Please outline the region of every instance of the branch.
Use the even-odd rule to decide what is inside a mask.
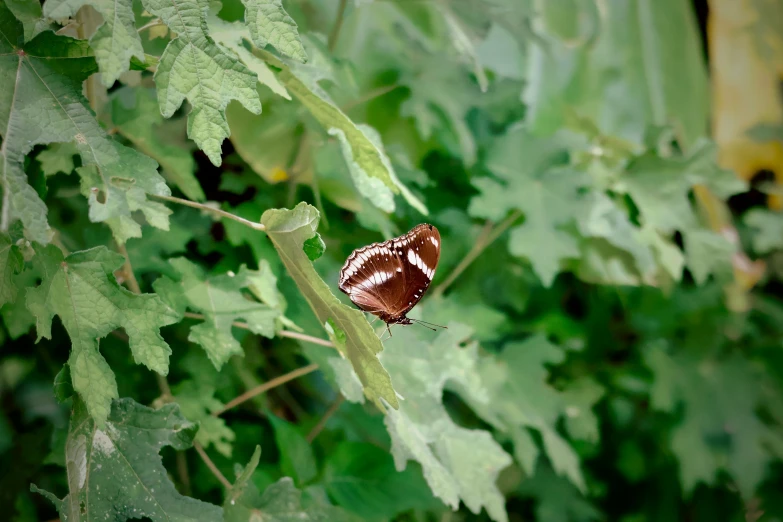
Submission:
[[[294,379],[312,372],[318,369],[318,365],[314,363],[307,366],[299,368],[288,373],[275,378],[242,394],[229,402],[221,409],[212,413],[213,416],[219,416],[226,411],[233,408],[242,403],[254,397]]]
[[[337,17],[331,32],[330,32],[328,40],[328,48],[330,52],[333,52],[336,45],[343,22],[346,8],[347,6],[347,0],[340,0],[340,3],[338,7]]]
[[[142,26],[137,29],[137,32],[140,33],[145,30],[159,25],[165,25],[163,21],[159,18],[154,20],[153,20]]]
[[[291,338],[323,346],[335,348],[334,344],[330,341],[305,334],[300,333],[287,330],[282,330],[277,332],[277,336]],[[197,313],[185,312],[184,317],[193,319],[204,320],[206,316]],[[232,325],[239,328],[250,330],[249,325],[244,322],[236,321],[232,323]]]
[[[170,196],[165,196],[153,194],[148,194],[148,196],[159,199],[188,206],[212,213],[225,218],[233,220],[256,230],[263,231],[265,230],[265,226],[260,223],[256,223],[238,216],[214,207],[205,204],[199,203],[184,199]]]
[[[198,442],[194,442],[193,446],[206,465],[210,470],[226,489],[230,489],[232,485],[220,471],[217,467],[211,460],[206,453],[204,449]]]
[[[321,419],[319,421],[306,436],[306,440],[311,444],[313,441],[324,428],[330,417],[339,409],[340,405],[344,402],[345,398],[342,394],[339,394],[336,400],[332,404]]]
[[[484,250],[490,245],[518,219],[522,214],[520,210],[516,210],[503,221],[497,225],[493,229],[491,220],[486,222],[473,247],[468,253],[443,282],[434,289],[432,293],[433,296],[441,296],[449,286],[454,283],[457,279]]]

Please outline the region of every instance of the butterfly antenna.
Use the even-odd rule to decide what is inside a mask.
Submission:
[[[418,323],[434,331],[436,331],[434,327],[444,329],[449,329],[445,326],[444,326],[416,319],[411,319],[413,322]]]

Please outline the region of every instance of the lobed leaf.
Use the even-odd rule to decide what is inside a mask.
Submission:
[[[112,399],[119,397],[114,374],[98,350],[99,339],[121,327],[125,329],[135,362],[163,375],[168,374],[170,349],[159,333],[159,328],[176,322],[176,315],[154,294],[134,294],[118,285],[112,273],[124,264],[124,257],[101,247],[74,253],[66,257],[53,244],[46,247],[34,245],[35,254],[34,261],[40,269],[42,280],[40,286],[27,289],[27,307],[35,317],[38,339],[51,337],[52,317],[57,314],[71,339],[72,347],[68,362],[74,389],[82,397],[90,414],[101,427],[109,415]]]
[[[245,7],[245,22],[249,29],[252,40],[256,47],[263,49],[267,44],[271,44],[284,55],[300,62],[307,62],[307,55],[297,30],[297,25],[284,9],[281,0],[242,0]]]
[[[273,277],[267,266],[263,273],[250,270],[243,265],[238,274],[231,273],[212,276],[208,276],[201,268],[184,258],[175,258],[168,261],[178,274],[177,280],[163,276],[152,285],[161,297],[181,318],[187,309],[194,310],[204,315],[203,322],[192,327],[188,339],[202,346],[215,367],[218,371],[232,355],[242,355],[242,348],[232,334],[232,323],[241,319],[245,320],[251,332],[270,338],[274,336],[281,313],[279,307],[248,299],[242,294],[242,289],[258,288],[256,278]]]
[[[188,115],[188,135],[207,155],[215,166],[221,165],[221,143],[230,133],[225,113],[226,107],[231,100],[237,100],[254,114],[260,114],[261,106],[256,89],[257,77],[234,55],[214,43],[207,30],[207,0],[143,0],[144,7],[154,15],[160,17],[177,36],[167,46],[158,65],[154,78],[156,83],[161,112],[165,118],[170,118],[186,98],[193,108]]]

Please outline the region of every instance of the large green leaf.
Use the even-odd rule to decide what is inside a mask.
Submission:
[[[18,246],[12,243],[11,238],[5,234],[0,234],[0,307],[7,303],[12,303],[16,300],[17,292],[17,287],[13,277],[22,270],[24,266],[24,259]]]
[[[107,422],[101,426],[89,414],[83,402],[78,400],[74,403],[65,449],[69,494],[60,502],[56,502],[63,522],[118,520],[146,517],[154,521],[197,521],[212,522],[223,519],[221,507],[180,495],[168,477],[159,452],[166,445],[180,451],[190,447],[198,428],[182,416],[177,405],[170,404],[156,410],[145,407],[129,399],[114,400]]]
[[[412,328],[399,329],[389,342],[389,349],[382,354],[382,360],[398,385],[403,396],[399,410],[387,412],[385,422],[392,440],[392,452],[397,470],[404,470],[408,460],[416,460],[422,465],[424,477],[434,495],[456,510],[461,500],[472,512],[478,514],[484,507],[492,520],[503,522],[508,520],[503,497],[495,483],[499,473],[511,463],[511,458],[487,431],[466,429],[454,423],[441,402],[444,388],[448,387],[486,409],[489,398],[477,371],[477,343],[471,343],[463,349],[459,346],[471,333],[469,328],[458,323],[450,323],[446,329],[434,337],[417,338]]]
[[[143,4],[149,12],[161,18],[177,37],[168,44],[158,65],[155,76],[161,113],[167,118],[171,117],[186,98],[193,108],[188,115],[188,134],[207,155],[214,165],[221,165],[221,143],[230,133],[225,114],[226,107],[231,100],[237,100],[253,113],[258,114],[262,111],[256,90],[257,77],[234,54],[217,45],[209,35],[207,27],[208,0],[144,0]]]
[[[38,265],[43,278],[40,286],[27,290],[27,307],[35,315],[38,338],[51,338],[52,317],[57,314],[71,339],[72,347],[68,361],[74,388],[85,402],[88,411],[100,427],[104,424],[110,411],[111,401],[119,396],[114,374],[98,349],[98,340],[119,327],[125,328],[135,361],[162,375],[168,374],[170,349],[159,333],[160,327],[174,323],[178,317],[154,294],[134,294],[118,285],[112,273],[124,264],[124,257],[101,247],[64,256],[53,244],[46,247],[34,245],[35,253],[34,263]]]
[[[266,210],[260,220],[274,244],[284,264],[321,324],[325,324],[331,320],[346,336],[343,355],[350,361],[363,386],[366,396],[383,410],[381,398],[394,408],[398,408],[398,400],[390,378],[377,356],[383,350],[383,346],[361,311],[343,304],[334,296],[315,270],[303,248],[305,242],[317,233],[319,213],[314,207],[301,202],[292,210],[278,209]]]
[[[28,183],[24,170],[24,157],[35,145],[56,142],[74,142],[83,165],[78,171],[82,179],[82,192],[89,200],[91,222],[107,222],[119,243],[141,235],[141,227],[131,216],[132,211],[141,210],[151,225],[167,229],[169,211],[160,203],[146,200],[146,194],[169,195],[170,191],[158,173],[155,161],[111,139],[94,118],[81,92],[81,82],[96,69],[87,43],[45,32],[21,48],[22,29],[4,5],[0,4],[0,113],[0,133],[3,137],[0,171],[8,206],[2,217],[5,227],[9,220],[22,219],[27,237],[44,244],[49,241],[49,228],[46,217],[47,209],[37,193]]]
[[[90,45],[93,49],[100,69],[102,82],[107,87],[112,86],[122,73],[128,71],[130,67],[130,61],[134,57],[143,62],[145,55],[140,38],[136,29],[132,5],[132,0],[48,0],[44,5],[43,13],[46,17],[54,19],[63,19],[74,16],[85,5],[90,5],[102,15],[104,21],[90,38]]]

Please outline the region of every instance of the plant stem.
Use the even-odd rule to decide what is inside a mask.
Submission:
[[[306,440],[311,444],[313,441],[324,428],[330,417],[339,409],[340,405],[344,402],[345,398],[342,394],[339,394],[336,400],[332,404],[321,419],[319,421],[306,436]]]
[[[207,212],[211,212],[219,216],[236,221],[240,223],[256,230],[263,231],[265,230],[265,226],[260,223],[256,223],[233,214],[211,206],[176,197],[152,194],[148,194],[148,196],[167,201],[199,209]]]
[[[345,11],[347,6],[347,0],[340,0],[337,13],[337,17],[330,33],[328,40],[328,48],[330,52],[333,52],[336,45],[343,22],[344,18]]]
[[[394,84],[390,85],[384,86],[372,90],[355,100],[343,104],[340,108],[343,111],[347,111],[359,105],[369,102],[376,98],[384,95],[400,87],[400,84]]]
[[[178,477],[182,485],[182,489],[181,493],[186,496],[191,496],[192,492],[187,461],[186,456],[184,451],[176,451],[176,464]]]
[[[213,474],[221,483],[226,489],[230,489],[232,485],[220,471],[214,463],[209,457],[206,453],[204,449],[198,442],[194,442],[193,446],[206,465],[210,470]]]
[[[286,330],[282,330],[276,333],[278,336],[291,338],[324,346],[334,348],[334,344],[330,341],[305,334]],[[184,316],[188,318],[195,319],[204,320],[206,316],[197,313],[185,312]],[[233,326],[244,329],[250,330],[248,323],[237,321],[232,323]]]
[[[296,378],[312,372],[318,369],[318,365],[314,363],[307,366],[299,368],[288,373],[275,378],[242,394],[229,402],[221,409],[211,414],[217,417],[226,411],[233,408],[242,403],[258,395],[283,384]]]
[[[140,286],[135,276],[132,268],[127,250],[124,243],[117,243],[117,248],[120,254],[122,254],[125,259],[122,270],[125,281],[132,292],[136,294],[142,294]]]
[[[490,245],[518,219],[523,214],[518,210],[516,210],[504,220],[493,228],[491,220],[486,222],[473,247],[441,284],[433,290],[432,296],[441,296],[449,286],[454,283],[457,279],[484,250]]]

